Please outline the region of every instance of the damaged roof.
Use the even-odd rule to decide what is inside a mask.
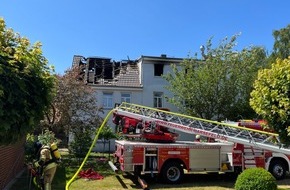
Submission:
[[[122,61],[118,62],[114,61],[111,61],[111,58],[97,57],[92,57],[84,58],[83,56],[75,55],[73,59],[73,65],[79,66],[81,78],[86,81],[87,84],[96,85],[107,86],[130,87],[142,87],[140,80],[140,75],[138,67],[136,61]]]

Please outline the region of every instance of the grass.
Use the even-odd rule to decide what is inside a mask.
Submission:
[[[83,169],[92,168],[99,173],[105,178],[101,180],[90,180],[79,178],[73,181],[69,187],[69,190],[94,190],[96,189],[100,190],[105,189],[109,190],[134,189],[142,189],[132,175],[128,174],[116,174],[112,171],[107,162],[102,161],[98,159],[104,154],[97,153],[99,154],[93,153],[90,156]],[[147,182],[150,189],[159,190],[176,190],[174,189],[183,190],[233,190],[235,179],[229,178],[225,175],[219,174],[186,174],[184,180],[181,184],[175,185],[162,184],[157,178],[153,178],[150,176],[144,176],[143,179]],[[70,180],[77,170],[79,165],[81,164],[81,160],[74,158],[66,153],[62,153],[63,161],[58,167],[52,186],[52,190],[65,190],[66,183]],[[19,177],[10,190],[36,190],[33,185],[29,186],[30,182],[30,177],[26,169],[25,172]],[[285,190],[290,189],[290,181],[288,176],[286,180],[278,181],[279,186],[279,190]]]

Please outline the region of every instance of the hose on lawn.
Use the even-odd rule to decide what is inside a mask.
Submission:
[[[78,174],[81,170],[88,158],[92,150],[96,145],[96,143],[98,139],[99,135],[110,116],[114,110],[113,108],[107,115],[104,120],[102,124],[96,131],[96,135],[87,154],[86,155],[81,165],[78,169],[74,175],[68,182],[65,189],[68,190],[70,185],[77,176]]]

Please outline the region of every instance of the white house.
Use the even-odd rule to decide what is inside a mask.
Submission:
[[[76,64],[83,68],[83,74],[87,84],[91,86],[96,92],[99,105],[103,107],[105,111],[103,117],[105,117],[109,111],[113,109],[115,105],[124,102],[128,102],[156,108],[167,108],[174,112],[178,112],[177,108],[173,105],[166,101],[165,97],[171,97],[172,95],[165,87],[169,83],[161,76],[170,72],[171,72],[170,64],[180,64],[183,60],[183,58],[176,58],[168,57],[163,54],[160,56],[142,56],[132,62],[131,60],[118,62],[113,61],[109,58],[99,57],[91,57],[85,58],[81,56],[75,55],[73,60],[73,64]],[[192,135],[181,134],[179,139],[193,139]],[[108,124],[114,129],[116,129],[110,118]],[[114,144],[115,143],[111,143],[113,148]]]

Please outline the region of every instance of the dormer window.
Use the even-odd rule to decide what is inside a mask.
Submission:
[[[165,64],[154,64],[154,76],[162,76],[163,75],[164,65]]]

